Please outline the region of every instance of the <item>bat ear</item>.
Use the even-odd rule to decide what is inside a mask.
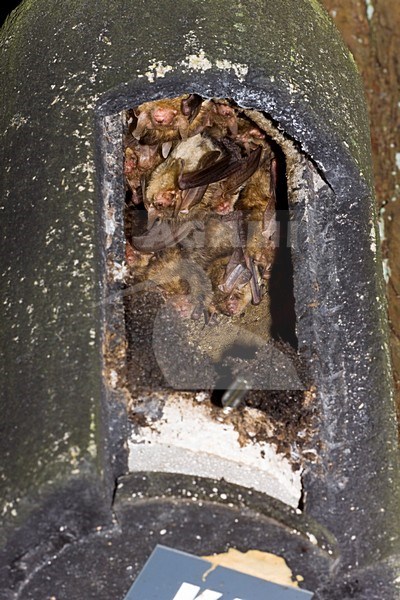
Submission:
[[[198,187],[189,189],[182,191],[182,201],[179,208],[179,212],[187,212],[193,207],[201,202],[207,189],[208,185]]]
[[[135,129],[132,133],[133,137],[137,140],[140,140],[146,130],[146,126],[148,125],[148,117],[145,111],[143,111],[138,115],[138,119],[137,124]]]
[[[202,97],[197,94],[190,94],[187,98],[183,98],[181,102],[181,112],[188,120],[190,124],[198,114],[200,110],[201,106],[203,100]]]

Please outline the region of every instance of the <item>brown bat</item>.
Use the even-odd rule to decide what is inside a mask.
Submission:
[[[259,168],[249,180],[238,201],[236,206],[237,210],[242,212],[246,226],[246,252],[256,264],[262,266],[265,271],[268,269],[273,259],[275,243],[276,207],[276,178],[275,174],[276,164],[276,159],[270,157],[268,173],[266,164]]]
[[[218,220],[210,219],[206,226],[206,252],[210,262],[210,274],[216,294],[217,309],[224,313],[242,311],[250,300],[257,305],[261,300],[260,280],[268,278],[274,255],[274,240],[270,239],[273,231],[269,225],[275,219],[275,182],[274,169],[269,175],[264,164],[249,178],[229,219]],[[275,166],[275,162],[270,162]]]
[[[252,175],[257,167],[260,156],[258,149],[246,159],[232,160],[228,155],[218,159],[219,154],[211,143],[209,138],[198,135],[178,145],[173,153],[152,174],[145,195],[145,205],[148,211],[149,233],[132,240],[136,248],[159,250],[171,246],[171,238],[180,241],[191,231],[197,222],[205,221],[210,211],[219,214],[231,213],[240,189],[246,179]],[[185,173],[184,168],[196,165],[200,165],[199,169]],[[191,228],[183,225],[184,221],[193,223]],[[154,226],[156,219],[161,219],[161,224]],[[164,236],[165,244],[159,243]],[[152,248],[151,241],[157,242]],[[164,228],[168,222],[168,231]],[[187,152],[187,160],[183,159]]]
[[[132,190],[133,198],[143,199],[148,218],[148,231],[143,235],[132,236],[132,246],[127,245],[127,264],[133,268],[137,280],[148,280],[162,291],[165,298],[185,317],[197,318],[204,312],[217,311],[231,316],[240,314],[250,302],[257,304],[261,301],[261,280],[267,278],[274,254],[272,225],[275,219],[276,162],[264,133],[252,121],[238,114],[238,110],[228,100],[214,99],[204,101],[194,93],[185,96],[141,104],[131,116],[130,137],[126,148],[125,171],[127,183]],[[204,244],[197,244],[198,233]]]
[[[206,220],[209,211],[218,214],[226,214],[231,212],[240,190],[246,179],[252,175],[258,164],[260,152],[256,151],[247,159],[232,162],[227,156],[199,170],[190,172],[186,175],[181,173],[183,163],[179,157],[184,155],[180,147],[184,146],[191,150],[189,165],[205,163],[208,159],[214,160],[215,151],[208,138],[196,136],[186,142],[182,142],[175,153],[157,168],[153,174],[145,195],[145,205],[148,210],[148,219],[150,231],[144,235],[133,239],[134,246],[145,251],[158,251],[180,242],[195,228],[196,222]],[[226,176],[225,181],[210,185],[207,191],[207,182]],[[157,218],[164,220],[155,227],[151,227]],[[188,188],[182,191],[181,187]]]
[[[153,146],[142,144],[132,138],[125,150],[124,173],[128,186],[132,192],[132,200],[134,204],[139,204],[142,200],[142,196],[141,191],[144,178],[149,173],[163,161],[158,145]]]
[[[235,251],[232,256],[219,258],[212,262],[207,271],[211,281],[214,293],[212,307],[216,311],[229,316],[233,316],[241,314],[252,301],[252,292],[250,284],[252,275],[240,261],[236,265],[236,260],[232,258],[239,251]]]
[[[211,304],[213,292],[209,278],[201,265],[195,261],[185,257],[179,248],[175,247],[167,250],[151,259],[146,269],[140,272],[139,278],[157,286],[162,293],[166,301],[170,303],[184,318],[198,318],[206,312]]]
[[[202,202],[202,209],[209,207],[213,209],[226,200],[227,196],[237,191],[247,178],[251,176],[257,167],[260,157],[260,151],[256,150],[248,158],[236,160],[226,153],[209,137],[198,134],[176,146],[168,158],[153,171],[147,185],[144,202],[149,214],[149,220],[159,217],[166,218],[183,217]],[[215,186],[206,194],[207,186],[225,180],[223,184]]]
[[[237,111],[228,101],[220,99],[213,99],[214,106],[213,110],[215,115],[213,118],[213,126],[218,127],[223,135],[229,135],[236,136],[238,131],[237,115]]]
[[[184,140],[188,138],[191,124],[199,112],[202,104],[202,98],[196,94],[169,99],[163,99],[144,103],[136,108],[134,112],[137,119],[137,123],[135,129],[131,132],[134,138],[143,142],[143,143],[152,145],[156,144],[163,145],[162,152],[165,158],[171,149],[172,142],[182,139]]]
[[[248,158],[238,159],[233,163],[236,167],[234,172],[222,181],[213,184],[208,187],[204,195],[203,204],[209,207],[211,211],[219,215],[227,215],[233,211],[239,196],[240,192],[243,188],[246,182],[253,174],[256,170],[260,161],[261,153],[261,148],[258,148],[250,154]]]
[[[152,173],[147,183],[144,198],[144,203],[148,213],[150,227],[157,218],[170,218],[178,217],[183,210],[185,215],[192,206],[196,205],[201,201],[208,183],[203,181],[198,186],[194,185],[186,190],[181,187],[179,182],[184,172],[194,172],[211,163],[219,165],[218,160],[221,156],[221,150],[217,149],[211,139],[198,134],[178,144],[165,161],[160,164]],[[225,160],[224,165],[229,161]]]
[[[215,260],[223,257],[227,257],[231,256],[234,250],[240,247],[241,242],[238,235],[237,220],[234,214],[228,217],[221,216],[211,213],[205,221],[204,228],[204,246],[205,264],[209,265]]]
[[[267,145],[266,138],[266,134],[259,129],[256,125],[247,119],[240,117],[238,121],[237,133],[234,139],[235,143],[242,147],[245,153],[249,154],[259,146],[266,147]]]
[[[223,99],[211,99],[203,102],[198,115],[190,127],[190,135],[192,135],[203,132],[210,136],[220,140],[229,136],[236,136],[238,130],[237,119],[237,109],[230,105],[228,101]]]
[[[261,300],[259,282],[259,274],[264,281],[269,278],[270,271],[275,253],[276,235],[276,158],[270,158],[269,173],[265,164],[257,170],[249,180],[237,204],[237,211],[244,215],[240,227],[246,228],[243,237],[245,243],[242,247],[246,265],[253,274],[251,282],[253,301],[256,305]]]

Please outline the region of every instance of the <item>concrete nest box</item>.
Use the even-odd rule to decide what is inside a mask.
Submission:
[[[203,557],[233,549],[282,555],[297,579],[318,598],[399,598],[399,465],[381,273],[372,186],[368,123],[361,83],[352,59],[323,9],[313,0],[229,2],[75,2],[50,7],[43,0],[24,1],[1,30],[4,102],[1,120],[4,171],[1,181],[3,231],[1,257],[3,323],[1,376],[3,389],[1,566],[2,598],[123,598],[157,542]]]

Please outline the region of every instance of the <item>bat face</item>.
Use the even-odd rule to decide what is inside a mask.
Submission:
[[[215,259],[209,267],[209,273],[214,293],[213,300],[216,311],[228,316],[236,316],[244,312],[245,308],[252,302],[252,294],[250,284],[250,280],[251,274],[244,263],[243,254],[232,260],[232,256]],[[235,253],[238,254],[238,249]]]
[[[162,99],[157,101],[144,103],[132,111],[137,119],[136,126],[132,131],[132,135],[135,139],[147,144],[154,144],[173,141],[181,139],[185,139],[199,131],[202,131],[207,126],[208,122],[207,118],[203,111],[201,118],[194,122],[201,109],[202,103],[202,98],[196,94],[188,94],[190,95],[169,99]]]
[[[236,316],[242,314],[250,303],[252,299],[252,295],[251,290],[248,283],[244,288],[238,289],[233,292],[225,299],[220,301],[220,302],[217,306],[220,312],[228,316]]]
[[[127,249],[127,261],[134,278],[151,280],[182,318],[197,318],[205,312],[215,312],[234,317],[246,311],[248,306],[262,302],[262,280],[266,280],[274,256],[273,243],[266,233],[275,211],[273,152],[266,133],[232,102],[225,99],[204,100],[196,94],[188,94],[180,97],[147,102],[129,111],[130,119],[125,151],[124,171],[127,187],[132,191],[131,204],[143,204],[147,217],[147,231],[138,236],[132,235],[132,246]]]

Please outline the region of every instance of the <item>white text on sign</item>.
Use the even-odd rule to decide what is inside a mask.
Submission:
[[[199,596],[198,594],[201,588],[195,585],[186,582],[182,584],[177,593],[172,600],[218,600],[222,598],[222,594],[208,589],[203,591]],[[242,599],[236,598],[233,600],[240,600]]]

